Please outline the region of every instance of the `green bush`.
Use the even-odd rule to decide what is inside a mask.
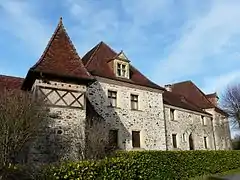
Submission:
[[[240,167],[240,151],[143,151],[139,152],[135,151],[133,152],[118,152],[115,157],[108,158],[98,161],[86,161],[74,163],[69,162],[60,164],[61,165],[50,166],[41,173],[46,177],[42,177],[42,179],[82,179],[87,180],[94,179],[102,179],[106,180],[109,179],[113,180],[124,179],[186,179],[207,174],[213,174],[226,171]]]

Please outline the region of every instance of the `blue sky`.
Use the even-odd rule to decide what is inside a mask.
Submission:
[[[66,28],[81,57],[91,48],[96,45],[99,41],[103,41],[110,45],[117,51],[123,50],[134,66],[155,82],[161,85],[186,80],[191,80],[208,93],[215,91],[221,93],[224,88],[229,82],[233,82],[239,79],[240,75],[240,47],[239,43],[240,37],[240,1],[235,0],[130,0],[42,0],[0,0],[0,74],[14,75],[24,77],[29,69],[39,58],[58,23],[60,16],[62,16]]]

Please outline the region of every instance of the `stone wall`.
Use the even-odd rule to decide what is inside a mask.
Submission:
[[[207,112],[213,115],[213,126],[216,144],[216,149],[219,150],[231,149],[231,140],[230,129],[229,125],[228,118],[227,118],[221,114],[217,112],[212,108],[213,109],[206,109]]]
[[[51,102],[59,101],[56,107],[53,103],[49,107],[50,112],[49,123],[45,125],[41,132],[41,137],[31,145],[30,151],[28,157],[29,162],[47,163],[62,160],[77,160],[81,159],[85,156],[84,149],[87,145],[91,150],[91,157],[97,157],[98,153],[93,151],[104,151],[105,142],[104,138],[109,138],[108,135],[110,129],[118,130],[118,145],[120,149],[129,150],[133,150],[132,141],[132,131],[140,131],[140,148],[147,150],[174,150],[172,142],[172,134],[177,134],[177,150],[189,150],[189,135],[192,134],[195,150],[205,149],[204,142],[204,137],[207,137],[207,149],[215,149],[215,144],[217,149],[229,149],[230,145],[230,134],[228,126],[228,121],[220,114],[211,109],[207,111],[213,115],[213,120],[207,115],[167,105],[163,105],[162,91],[121,82],[115,81],[110,81],[102,78],[92,84],[88,87],[81,85],[71,84],[59,82],[37,80],[33,87],[33,92],[39,95],[38,87],[46,87],[50,89],[42,91]],[[117,107],[109,107],[110,103],[107,96],[109,90],[117,92]],[[138,95],[138,110],[131,110],[131,94]],[[92,131],[86,131],[86,121],[91,125],[98,125],[97,129],[91,129]],[[174,114],[175,120],[170,120],[170,109],[175,109]],[[86,145],[86,132],[95,140],[87,139],[91,144]],[[78,100],[79,102],[71,103],[75,98],[83,94]],[[205,119],[206,125],[202,125],[202,115]],[[57,101],[60,94],[64,100]],[[51,88],[59,92],[50,93]],[[73,92],[64,95],[68,90]],[[66,104],[72,104],[72,107],[67,106]]]
[[[170,150],[174,150],[172,141],[172,134],[176,134],[177,140],[177,150],[189,150],[189,135],[192,134],[194,146],[194,149],[197,150],[205,149],[204,141],[204,137],[206,137],[207,141],[207,149],[211,149],[213,150],[215,149],[214,145],[214,141],[210,116],[187,110],[167,105],[164,105],[167,133],[167,139],[168,149]],[[174,109],[174,120],[170,120],[170,109]],[[202,116],[204,116],[205,120],[205,125],[203,125],[202,120]]]
[[[90,86],[87,91],[87,95],[89,100],[91,104],[99,115],[103,118],[104,122],[108,128],[107,130],[112,129],[118,130],[118,144],[119,148],[127,150],[133,149],[132,144],[132,131],[140,131],[140,142],[141,148],[148,150],[166,150],[165,131],[164,126],[163,107],[162,92],[154,90],[148,89],[149,90],[143,89],[139,86],[135,86],[131,85],[131,88],[127,82],[126,85],[117,85],[117,81],[115,84],[101,81],[97,81]],[[117,91],[117,107],[110,107],[109,101],[107,97],[108,90]],[[138,95],[139,103],[139,110],[131,110],[130,103],[130,93]]]
[[[70,84],[58,82],[48,81],[50,82],[44,82],[40,80],[37,80],[34,85],[33,88],[34,93],[39,95],[38,87],[42,87],[55,88],[61,90],[74,90],[74,93],[80,92],[84,92],[83,97],[79,98],[79,102],[83,104],[83,108],[77,107],[64,107],[64,103],[61,101],[61,107],[55,106],[53,105],[49,106],[49,115],[48,124],[42,125],[45,126],[41,130],[41,135],[31,146],[28,158],[28,162],[41,163],[45,163],[54,162],[60,160],[77,160],[82,158],[83,154],[85,131],[86,108],[85,107],[85,96],[86,86],[82,85]],[[64,102],[70,103],[73,101],[73,97],[68,94],[64,96]],[[53,102],[57,100],[59,96],[55,93],[48,96],[49,100]]]

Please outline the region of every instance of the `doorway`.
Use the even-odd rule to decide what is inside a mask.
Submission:
[[[192,132],[189,136],[189,148],[190,150],[194,150],[194,140],[193,142]]]

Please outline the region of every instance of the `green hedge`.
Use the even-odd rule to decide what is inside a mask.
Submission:
[[[112,179],[110,180],[127,179],[185,179],[206,174],[213,174],[226,171],[240,167],[240,151],[145,151],[139,152],[133,151],[135,152],[118,152],[115,157],[109,158],[99,161],[86,161],[74,163],[64,163],[60,165],[48,167],[43,173],[46,176],[41,178],[45,179],[82,179],[87,180],[94,179]]]

